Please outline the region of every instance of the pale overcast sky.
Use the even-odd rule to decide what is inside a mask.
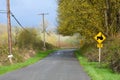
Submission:
[[[40,24],[41,22],[42,24],[42,16],[36,15],[40,13],[41,13],[45,12],[43,13],[47,13],[49,14],[45,16],[45,20],[47,20],[49,24],[49,26],[53,27],[57,24],[56,20],[57,16],[57,0],[10,0],[11,10],[13,13],[23,26],[39,26]],[[0,23],[5,24],[6,24],[7,20],[6,18],[6,14],[1,14],[0,12]],[[6,10],[6,0],[0,0],[0,10]],[[12,21],[12,25],[17,25],[17,23],[16,23],[11,16]]]

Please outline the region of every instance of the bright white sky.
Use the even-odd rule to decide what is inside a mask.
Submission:
[[[33,26],[37,27],[40,26],[41,22],[42,24],[42,16],[37,15],[37,14],[41,13],[45,12],[43,13],[47,13],[49,14],[45,16],[45,20],[47,20],[47,23],[48,21],[50,27],[52,27],[56,26],[57,22],[56,19],[57,21],[57,0],[10,0],[11,10],[13,13],[23,26],[30,26],[34,27]],[[5,24],[6,24],[7,20],[6,18],[6,14],[1,14],[0,12],[0,23]],[[0,10],[6,10],[6,0],[0,0]],[[17,24],[13,18],[11,16],[12,21],[12,25],[17,26]]]

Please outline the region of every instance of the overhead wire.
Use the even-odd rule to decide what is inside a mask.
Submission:
[[[15,16],[10,10],[11,17],[12,16],[19,26],[24,30],[30,33],[30,31],[29,31],[22,26],[22,25]],[[4,13],[3,14],[8,12],[5,10],[0,10],[0,13]]]
[[[10,11],[11,15],[21,28],[26,31],[29,32],[29,31],[25,29],[15,16],[12,12],[11,13]]]

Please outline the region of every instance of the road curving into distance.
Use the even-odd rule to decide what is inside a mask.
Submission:
[[[64,49],[66,50],[61,50],[57,51],[52,54],[51,54],[47,57],[45,59],[41,60],[38,62],[34,64],[24,68],[11,72],[7,73],[3,75],[0,75],[0,80],[90,80],[89,76],[84,72],[82,67],[80,65],[78,61],[73,53],[74,53],[75,49]]]

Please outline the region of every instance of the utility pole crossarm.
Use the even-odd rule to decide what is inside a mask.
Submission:
[[[40,15],[48,15],[48,13],[39,13],[41,14],[37,14]]]

